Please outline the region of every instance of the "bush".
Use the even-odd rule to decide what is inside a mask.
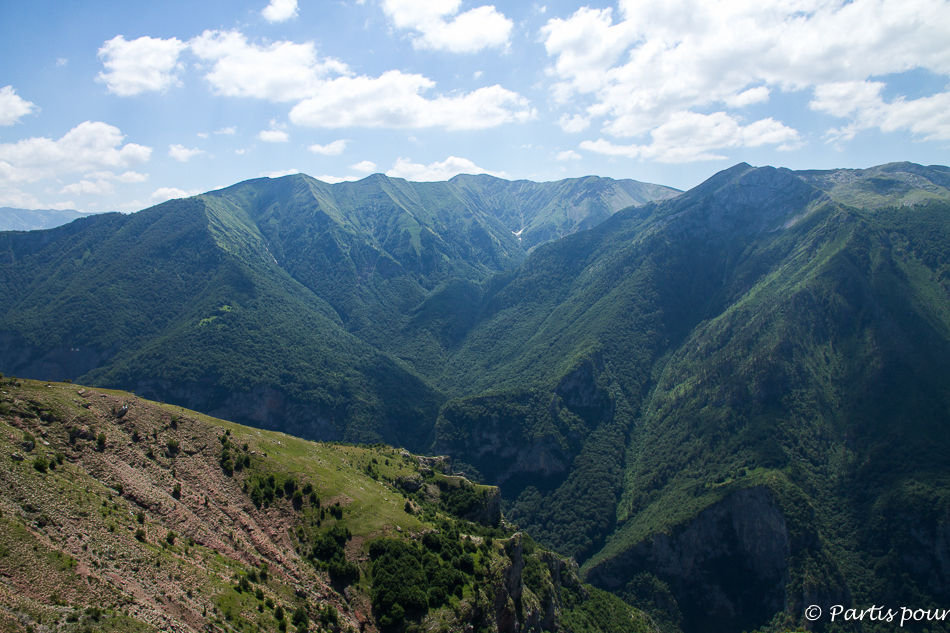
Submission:
[[[298,631],[306,631],[309,624],[309,616],[303,606],[298,606],[292,617],[292,622]]]
[[[100,432],[97,437],[97,444],[100,450],[104,449],[107,441],[107,437],[104,432]]]
[[[33,467],[38,471],[42,473],[46,473],[49,466],[49,463],[44,457],[40,456],[35,459],[33,463]]]
[[[145,542],[146,538],[146,533],[144,529],[138,528],[135,533],[135,538],[141,542]]]
[[[275,619],[279,621],[283,620],[284,616],[284,610],[282,606],[278,605],[275,610],[274,615]]]
[[[166,541],[167,541],[169,545],[174,545],[177,538],[176,532],[169,530],[166,536]]]

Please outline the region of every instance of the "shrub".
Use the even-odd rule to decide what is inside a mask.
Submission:
[[[309,616],[303,606],[298,606],[294,612],[292,618],[292,622],[298,631],[306,631],[309,624]]]
[[[173,492],[172,494],[173,498],[178,499],[182,498],[181,497],[181,484],[179,483],[175,483],[173,488]]]
[[[141,542],[144,542],[146,539],[146,533],[144,529],[138,528],[135,533],[135,538]]]
[[[100,432],[97,437],[97,444],[100,450],[104,449],[107,440],[107,436],[102,432]]]
[[[34,459],[33,466],[37,471],[43,473],[47,472],[47,468],[49,467],[49,463],[44,457],[40,456]]]
[[[166,541],[167,541],[169,545],[174,545],[177,538],[176,532],[169,530],[166,536]]]
[[[278,605],[275,610],[274,615],[275,619],[279,621],[283,620],[284,616],[284,610],[282,606]]]

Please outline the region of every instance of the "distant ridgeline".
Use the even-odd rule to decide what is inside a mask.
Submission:
[[[803,617],[807,606],[950,606],[950,168],[899,163],[863,170],[804,171],[736,165],[684,194],[653,185],[593,178],[539,184],[460,175],[445,183],[411,183],[379,176],[331,186],[304,176],[257,180],[124,216],[107,213],[44,232],[0,233],[0,372],[122,388],[240,422],[309,438],[388,443],[450,456],[467,477],[501,487],[506,516],[551,548],[576,558],[586,579],[648,612],[662,631],[723,632],[829,625],[830,615],[810,625]]]
[[[4,207],[0,207],[0,231],[27,231],[53,228],[65,224],[82,217],[86,217],[86,214],[71,210],[56,210],[52,209],[40,210],[32,210]]]

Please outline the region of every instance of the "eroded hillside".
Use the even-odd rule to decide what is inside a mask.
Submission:
[[[566,621],[575,630],[648,631],[649,620],[612,597],[580,584],[573,564],[538,548],[527,536],[500,527],[497,489],[473,485],[461,477],[444,474],[444,461],[420,459],[393,448],[317,444],[220,421],[176,407],[145,401],[127,393],[7,378],[0,387],[0,445],[4,459],[0,474],[0,616],[5,631],[106,631],[307,630],[348,631],[461,629],[468,625],[502,631],[559,630]],[[619,615],[603,620],[605,602]]]

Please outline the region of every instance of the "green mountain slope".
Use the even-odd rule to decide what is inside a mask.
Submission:
[[[300,175],[277,179],[259,179],[185,200],[172,201],[130,216],[107,214],[42,233],[0,233],[0,367],[8,373],[41,378],[72,378],[126,389],[230,418],[311,438],[386,441],[419,449],[427,443],[444,395],[431,386],[431,377],[440,371],[443,353],[437,343],[401,335],[413,313],[439,284],[479,281],[520,264],[526,251],[499,217],[499,207],[485,204],[486,192],[514,188],[508,199],[518,200],[525,183],[460,178],[446,183],[411,183],[378,175],[357,182],[331,185]],[[559,183],[533,184],[531,195],[543,194],[540,206],[524,201],[527,216],[571,208],[574,220],[593,222],[606,215],[601,202],[649,195],[672,195],[672,190],[638,183],[590,178],[583,192]],[[555,202],[569,188],[571,201]]]
[[[910,190],[908,200],[930,199],[916,206],[855,208],[837,200],[856,201],[852,193],[813,187],[814,175],[738,165],[670,202],[624,211],[595,228],[537,249],[519,270],[486,285],[442,381],[447,392],[469,394],[446,403],[440,413],[434,449],[472,464],[489,483],[505,482],[510,516],[546,543],[581,560],[588,579],[654,611],[657,618],[688,631],[744,630],[775,622],[796,623],[809,604],[870,604],[884,597],[931,605],[947,592],[950,568],[943,548],[948,541],[947,453],[950,403],[950,285],[945,244],[950,243],[950,206],[945,198]],[[912,176],[939,181],[945,169],[911,166]],[[870,171],[837,175],[855,180],[878,177]]]
[[[333,308],[295,281],[274,262],[259,231],[241,210],[210,196],[170,202],[131,216],[111,214],[83,220],[46,233],[0,234],[0,242],[9,259],[3,280],[3,352],[9,372],[22,375],[83,376],[93,382],[133,389],[157,399],[184,404],[264,427],[280,427],[304,437],[377,441],[384,438],[398,444],[418,447],[428,434],[424,421],[433,418],[442,398],[415,375],[345,331]]]
[[[540,184],[461,176],[446,183],[409,183],[380,176],[331,186],[303,176],[249,182],[127,216],[106,215],[35,234],[0,233],[0,356],[8,373],[70,375],[306,437],[391,442],[452,457],[457,468],[476,481],[500,487],[506,515],[546,546],[578,560],[583,578],[649,612],[664,632],[831,629],[829,617],[813,624],[804,619],[805,607],[889,605],[928,609],[950,599],[950,483],[945,456],[950,448],[950,219],[947,168],[897,163],[870,169],[799,172],[739,164],[685,193],[613,212],[615,206],[644,193],[662,199],[670,193],[596,178]],[[382,561],[399,557],[389,549],[372,552]],[[863,622],[863,631],[889,630],[885,624]]]

